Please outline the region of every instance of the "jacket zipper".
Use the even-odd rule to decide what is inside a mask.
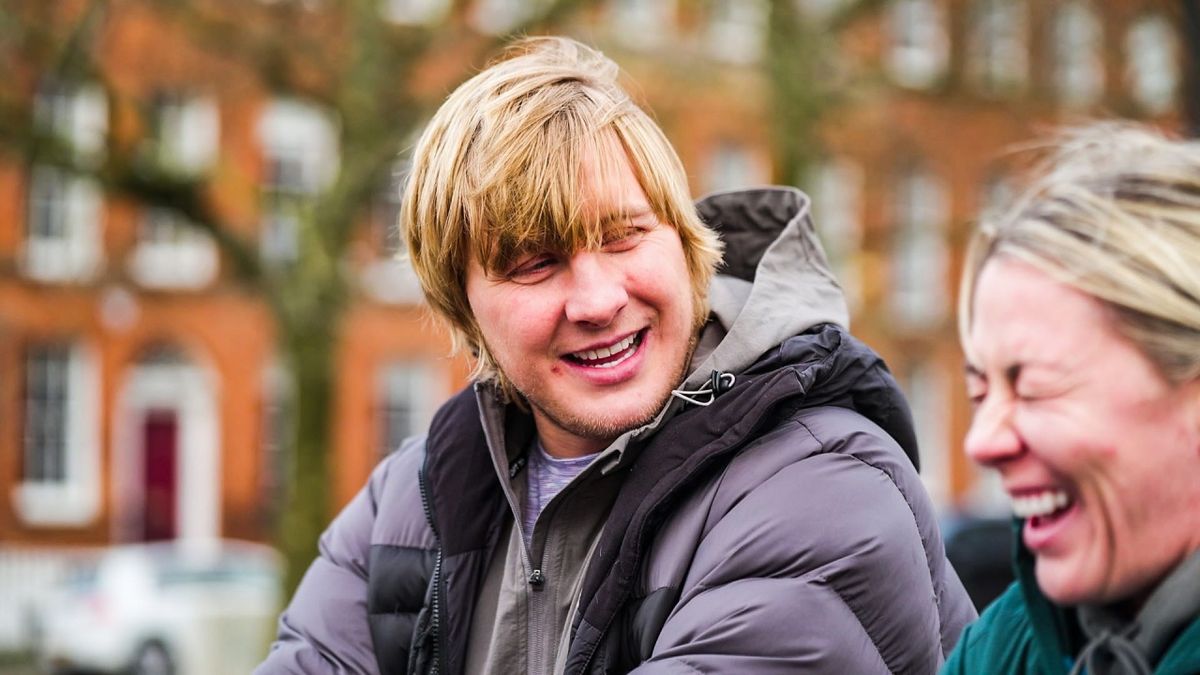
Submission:
[[[527,655],[528,661],[526,665],[529,673],[541,674],[544,670],[540,655],[544,648],[544,595],[541,591],[545,590],[546,577],[540,565],[535,567],[532,562],[532,554],[530,550],[533,544],[533,532],[531,532],[528,546],[524,534],[523,517],[518,516],[513,519],[520,542],[520,548],[526,571],[526,580],[531,590],[528,601],[529,605],[529,614],[532,618],[528,627],[530,633],[528,643],[536,646]],[[536,532],[536,519],[534,528]]]
[[[545,650],[546,630],[545,626],[547,598],[543,592],[547,579],[540,564],[545,555],[544,546],[537,568],[532,563],[532,548],[536,545],[535,538],[538,524],[545,516],[554,512],[570,494],[580,489],[582,484],[592,480],[593,468],[589,466],[550,500],[550,502],[534,522],[534,530],[531,534],[527,548],[523,531],[523,522],[521,518],[515,518],[515,524],[521,543],[521,550],[528,572],[527,581],[533,592],[529,596],[530,612],[535,618],[530,627],[529,643],[538,647],[533,650],[531,661],[527,664],[529,673],[542,674],[546,669],[541,657]],[[567,626],[573,621],[573,617],[567,616]],[[555,642],[559,641],[556,635]]]
[[[430,624],[429,629],[431,633],[430,664],[429,675],[438,675],[440,668],[439,641],[440,623],[441,570],[443,558],[443,553],[437,529],[433,518],[424,465],[418,473],[418,482],[423,508],[427,522],[433,534],[437,548],[434,567],[430,582],[433,589],[430,611]],[[420,648],[417,644],[413,648]]]

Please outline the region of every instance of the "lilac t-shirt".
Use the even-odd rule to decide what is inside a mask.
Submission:
[[[585,469],[599,453],[595,453],[576,458],[559,459],[548,455],[538,442],[529,454],[527,470],[527,489],[525,502],[523,508],[523,533],[526,546],[531,547],[532,532],[537,519],[546,506],[565,486]]]

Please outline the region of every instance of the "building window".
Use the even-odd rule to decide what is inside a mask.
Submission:
[[[101,234],[101,193],[94,181],[51,166],[33,166],[30,176],[28,199],[27,228],[23,254],[24,274],[33,279],[48,282],[87,281],[98,271],[102,257]]]
[[[402,159],[395,164],[385,184],[377,194],[372,216],[375,243],[380,254],[361,268],[359,280],[362,288],[371,299],[377,302],[393,305],[416,305],[425,301],[417,276],[405,251],[405,241],[398,225],[402,186],[410,170],[409,159]]]
[[[896,320],[912,328],[922,328],[942,320],[948,300],[946,285],[948,254],[945,238],[945,226],[948,213],[946,191],[939,179],[929,171],[915,167],[900,177],[894,197],[895,232],[891,294],[891,308]]]
[[[1174,104],[1180,78],[1178,55],[1178,38],[1171,24],[1163,16],[1153,15],[1139,18],[1128,31],[1125,42],[1127,77],[1134,99],[1149,113],[1158,114],[1168,111]]]
[[[934,0],[892,0],[888,15],[891,44],[887,60],[888,69],[896,82],[905,87],[926,88],[936,83],[946,68],[948,56],[948,39],[941,9]]]
[[[946,441],[949,432],[947,427],[949,404],[947,393],[947,381],[937,363],[931,360],[914,362],[905,370],[900,382],[912,412],[918,444],[922,479],[936,508],[944,508],[949,504],[952,496],[951,483],[951,462],[949,445]]]
[[[863,172],[860,166],[846,159],[829,159],[816,165],[811,175],[812,210],[815,228],[827,255],[832,269],[845,294],[847,302],[853,312],[861,303],[861,282],[857,269],[856,258],[861,247],[862,233],[861,219],[862,207]]]
[[[67,404],[69,349],[64,346],[41,346],[30,349],[26,360],[26,406],[23,480],[28,483],[62,483],[67,479],[66,462]]]
[[[476,0],[470,15],[470,20],[473,26],[481,32],[496,35],[512,32],[535,17],[545,9],[548,0]]]
[[[1004,173],[994,172],[987,176],[982,186],[979,213],[981,221],[990,221],[1000,218],[1013,207],[1016,196],[1016,190],[1010,177]]]
[[[209,236],[174,212],[159,208],[150,208],[143,213],[139,227],[137,245],[129,262],[131,275],[142,285],[149,288],[184,289],[204,287],[216,277],[218,261],[216,246]]]
[[[286,499],[287,483],[291,466],[290,459],[294,451],[295,401],[294,380],[290,371],[280,359],[274,359],[262,372],[262,414],[259,492],[261,496],[260,509],[263,526],[269,530],[275,527]]]
[[[34,100],[34,126],[40,133],[47,134],[72,148],[78,161],[85,164],[97,162],[103,157],[108,124],[107,98],[100,87],[93,85],[46,81],[39,87]]]
[[[855,0],[795,0],[795,5],[801,16],[810,21],[817,22],[826,20],[848,7]]]
[[[90,353],[80,345],[57,343],[32,344],[25,352],[25,377],[21,479],[15,497],[22,518],[27,524],[53,526],[87,524],[96,514],[98,503],[98,428],[95,408],[97,383]]]
[[[447,0],[384,0],[381,10],[385,19],[398,24],[430,24],[438,22],[445,17],[449,4]]]
[[[762,56],[767,25],[769,8],[765,0],[713,0],[710,6],[710,14],[708,26],[708,36],[709,51],[716,59],[730,63],[747,65],[757,62]]]
[[[1054,83],[1059,99],[1065,104],[1071,106],[1085,106],[1094,103],[1102,93],[1104,78],[1101,50],[1102,30],[1101,25],[1093,10],[1085,2],[1072,1],[1059,7],[1052,21],[1051,43]]]
[[[430,367],[414,362],[391,362],[382,368],[378,376],[378,388],[379,452],[381,456],[396,450],[404,439],[426,430],[438,405],[444,400],[445,394],[437,383]]]
[[[219,113],[215,98],[175,92],[161,92],[155,97],[153,119],[153,142],[156,165],[168,172],[187,175],[201,174],[211,169],[215,163],[220,142]]]
[[[721,141],[711,154],[707,163],[705,186],[706,191],[721,191],[759,185],[767,182],[767,171],[762,161],[747,146],[735,141]]]
[[[310,217],[313,197],[331,183],[338,169],[338,150],[335,126],[321,111],[310,105],[294,101],[274,101],[262,118],[259,129],[265,167],[263,193],[263,219],[260,242],[263,257],[270,262],[289,262],[298,259],[302,225]]]
[[[29,175],[26,236],[23,254],[23,267],[26,275],[39,281],[54,282],[86,281],[98,270],[102,255],[101,195],[95,181],[58,167],[35,165]],[[102,90],[95,86],[46,83],[39,88],[34,101],[34,127],[72,148],[77,162],[86,167],[102,159],[107,128],[107,102]]]
[[[624,45],[637,49],[648,49],[660,46],[673,34],[676,5],[675,0],[613,0],[608,7],[611,27],[614,37]]]
[[[1001,93],[1018,89],[1025,84],[1028,66],[1027,31],[1027,6],[1024,0],[975,0],[972,7],[972,33],[968,48],[971,74],[978,87],[986,93]]]

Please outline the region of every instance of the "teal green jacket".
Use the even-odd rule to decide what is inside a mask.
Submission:
[[[988,675],[995,674],[1064,675],[1070,672],[1075,658],[1086,642],[1079,628],[1074,609],[1055,606],[1039,591],[1034,574],[1034,558],[1021,543],[1018,530],[1015,560],[1017,581],[986,609],[978,620],[965,629],[956,648],[942,669],[942,675]],[[1200,673],[1200,615],[1184,629],[1154,666],[1154,675],[1195,675]]]

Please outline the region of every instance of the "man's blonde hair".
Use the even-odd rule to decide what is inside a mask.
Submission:
[[[1200,378],[1200,143],[1172,140],[1157,131],[1129,124],[1105,123],[1066,131],[1059,136],[1045,167],[1032,187],[1002,218],[982,224],[968,251],[959,301],[959,330],[964,346],[971,325],[974,288],[987,261],[1001,256],[1021,261],[1098,300],[1111,310],[1117,327],[1151,360],[1166,379],[1177,384]]]
[[[656,216],[679,233],[690,275],[697,327],[707,315],[706,289],[722,253],[717,235],[700,221],[690,197],[683,165],[660,128],[633,102],[618,83],[618,66],[598,51],[566,38],[530,38],[515,43],[494,63],[456,89],[435,114],[416,145],[400,217],[412,262],[430,307],[450,325],[457,350],[466,347],[477,356],[475,378],[504,380],[487,348],[466,296],[466,273],[471,256],[489,273],[501,272],[527,252],[550,251],[564,255],[602,246],[608,225],[583,204],[581,165],[587,157],[599,162],[599,181],[611,180],[621,161],[628,161]]]

